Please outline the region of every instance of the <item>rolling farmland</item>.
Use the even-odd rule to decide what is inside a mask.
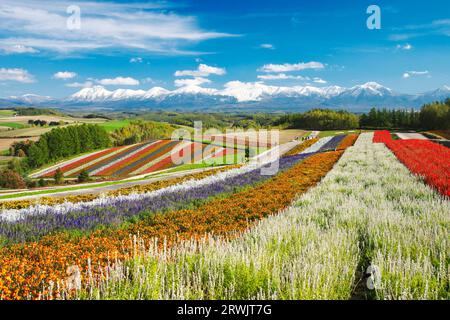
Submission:
[[[157,140],[128,146],[110,148],[79,157],[66,162],[61,163],[39,172],[33,174],[32,177],[44,177],[48,178],[53,176],[58,168],[63,172],[64,176],[69,177],[76,177],[82,171],[86,171],[91,177],[122,177],[146,174],[171,168],[182,163],[174,163],[172,160],[172,154],[177,155],[185,163],[191,162],[194,163],[204,161],[208,159],[222,158],[228,155],[233,155],[237,152],[235,150],[214,145],[210,145],[193,142],[162,140]]]

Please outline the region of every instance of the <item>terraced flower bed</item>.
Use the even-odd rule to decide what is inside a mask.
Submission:
[[[101,177],[123,177],[151,173],[157,171],[171,168],[177,165],[172,160],[172,153],[178,153],[185,163],[190,161],[191,163],[200,162],[207,158],[217,158],[221,156],[235,154],[237,149],[205,144],[194,142],[175,141],[165,140],[159,140],[123,147],[118,147],[112,148],[77,158],[62,164],[58,167],[66,177],[77,177],[82,171],[86,171],[90,176]],[[57,167],[53,167],[52,169],[44,171],[36,177],[43,177],[48,178],[53,177],[56,171]]]

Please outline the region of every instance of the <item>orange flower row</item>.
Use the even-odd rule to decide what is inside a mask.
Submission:
[[[296,155],[302,152],[320,140],[318,138],[314,138],[309,140],[308,140],[298,145],[285,154],[285,156],[291,156]]]
[[[358,138],[359,135],[357,134],[352,134],[348,135],[342,140],[337,149],[338,150],[344,150],[348,148],[349,147],[353,146]]]
[[[168,244],[187,239],[204,237],[206,233],[221,235],[229,235],[237,231],[242,231],[261,219],[278,212],[289,205],[298,194],[304,192],[321,180],[341,156],[342,152],[330,152],[330,153],[314,155],[275,177],[251,189],[239,192],[225,199],[216,199],[193,210],[181,210],[162,214],[150,215],[135,223],[128,224],[119,229],[108,228],[96,231],[87,236],[61,233],[46,236],[37,242],[14,245],[0,249],[0,287],[1,297],[5,299],[29,298],[37,299],[40,291],[47,296],[50,281],[56,282],[65,277],[67,268],[73,265],[80,266],[85,273],[88,269],[88,258],[93,266],[91,272],[97,273],[113,259],[125,260],[133,255],[133,244],[131,235],[137,235],[146,242],[155,238],[166,239]]]

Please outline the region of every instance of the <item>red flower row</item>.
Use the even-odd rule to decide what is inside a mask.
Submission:
[[[115,147],[113,148],[108,149],[98,152],[94,153],[88,156],[86,156],[76,161],[70,163],[59,168],[62,172],[66,172],[83,165],[92,161],[107,154],[111,153],[122,147]],[[43,177],[52,177],[55,173],[56,169],[51,171],[43,175]]]
[[[389,131],[379,131],[375,133],[373,143],[384,143],[409,170],[415,174],[424,178],[425,182],[436,189],[445,196],[450,196],[450,149],[427,140],[392,140]]]

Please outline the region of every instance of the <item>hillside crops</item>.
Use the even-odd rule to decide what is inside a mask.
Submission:
[[[179,158],[186,162],[198,162],[204,160],[204,158],[218,158],[226,155],[235,154],[235,150],[212,145],[203,144],[195,142],[174,141],[166,140],[158,140],[122,147],[116,147],[100,151],[71,160],[41,172],[33,176],[50,178],[53,177],[57,168],[61,169],[65,177],[77,177],[82,171],[86,171],[90,176],[103,177],[123,177],[150,173],[161,170],[171,168],[177,165],[172,160],[172,154],[178,154]]]

